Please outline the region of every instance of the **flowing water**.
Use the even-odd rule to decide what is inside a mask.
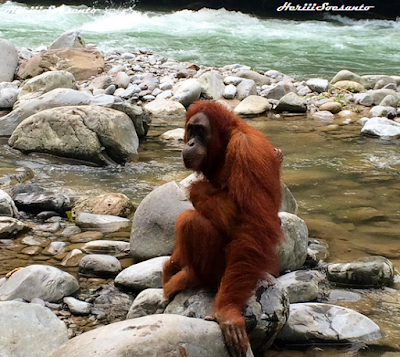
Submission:
[[[97,10],[94,14],[56,13],[14,14],[9,11],[15,3],[0,4],[0,36],[13,41],[18,47],[43,48],[65,30],[78,29],[87,42],[96,43],[101,50],[124,50],[145,47],[167,57],[209,65],[219,66],[238,62],[263,70],[273,68],[302,79],[314,76],[330,77],[343,67],[362,74],[371,73],[400,74],[400,22],[372,20],[354,21],[344,18],[332,18],[325,21],[298,21],[263,19],[224,10],[179,11],[174,13],[140,12],[133,10]],[[299,203],[299,216],[306,220],[312,234],[330,244],[330,261],[346,261],[367,255],[383,255],[390,259],[400,271],[400,205],[400,149],[398,141],[387,141],[360,136],[359,124],[352,124],[332,130],[303,116],[290,116],[277,119],[260,118],[249,121],[268,136],[273,144],[284,151],[283,178]],[[107,168],[92,167],[67,160],[38,154],[24,155],[8,147],[5,141],[0,142],[0,168],[29,167],[35,172],[33,181],[50,188],[68,188],[84,193],[120,192],[126,194],[137,204],[154,188],[168,181],[182,179],[188,175],[181,162],[180,144],[162,143],[157,136],[166,130],[181,126],[181,122],[169,126],[152,128],[148,137],[140,144],[140,162],[121,167]],[[339,352],[342,356],[397,357],[399,352],[389,352],[388,347],[400,350],[400,300],[397,293],[390,290],[377,290],[367,294],[358,302],[342,302],[369,316],[383,328],[387,335],[383,342],[386,347],[356,352],[350,348]],[[0,273],[20,265],[23,254],[13,257],[19,249],[16,244],[0,248],[1,255],[9,254],[7,259],[0,260]],[[304,352],[280,351],[279,356],[317,356],[326,357],[339,354],[337,349],[324,348]],[[33,258],[24,256],[26,265],[37,262]],[[64,11],[73,9],[63,6]]]
[[[326,17],[326,21],[303,21],[266,19],[231,11],[204,9],[196,12],[187,10],[172,12],[145,12],[132,9],[95,9],[95,13],[75,13],[87,11],[84,7],[76,7],[62,6],[51,12],[40,11],[33,13],[23,13],[23,6],[8,2],[0,7],[0,37],[11,40],[17,47],[43,48],[48,45],[63,32],[69,30],[79,30],[87,43],[95,43],[102,50],[126,50],[144,47],[164,56],[184,61],[190,61],[203,65],[220,66],[235,63],[242,63],[260,70],[276,69],[298,78],[308,78],[316,76],[330,78],[338,71],[344,68],[363,74],[400,74],[400,22],[381,20],[352,20],[348,18],[337,16]]]

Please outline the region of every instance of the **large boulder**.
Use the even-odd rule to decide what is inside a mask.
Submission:
[[[365,342],[376,339],[382,336],[379,326],[365,316],[357,312],[347,308],[320,303],[299,303],[290,305],[290,315],[286,325],[278,336],[279,341],[286,344],[291,343],[298,344],[323,343],[334,343]]]
[[[36,98],[54,89],[59,88],[66,88],[75,89],[75,77],[70,72],[64,71],[49,71],[51,72],[46,72],[31,79],[26,81],[21,87],[21,91],[18,96],[18,100],[19,102]],[[18,109],[18,102],[13,110]]]
[[[18,65],[18,54],[16,49],[14,45],[10,42],[4,39],[0,39],[0,82],[9,82],[13,81],[15,71]]]
[[[106,164],[112,161],[119,163],[130,161],[136,158],[139,141],[133,124],[130,118],[124,113],[111,109],[98,106],[72,106],[45,110],[38,113],[24,120],[14,131],[9,141],[9,145],[24,152],[41,152],[88,161],[100,164]]]
[[[57,88],[34,99],[20,102],[17,109],[14,110],[5,116],[0,118],[0,136],[10,136],[15,128],[25,119],[32,115],[44,110],[47,109],[65,106],[88,105],[110,106],[114,104],[115,98],[110,95],[102,95],[94,96],[89,93],[66,88]]]
[[[21,298],[27,301],[30,301],[35,298],[39,298],[46,301],[52,302],[56,302],[64,297],[72,294],[80,288],[77,280],[73,276],[54,267],[43,265],[31,265],[15,272],[0,285],[0,301],[6,301]]]
[[[75,77],[79,81],[87,79],[102,72],[104,67],[104,59],[102,54],[96,49],[89,49],[75,48],[73,49],[57,49],[45,51],[38,54],[21,64],[17,73],[17,76],[22,79],[31,78],[51,70],[65,70],[71,72]]]
[[[230,357],[224,343],[220,327],[214,322],[174,315],[152,315],[123,321],[104,326],[83,334],[70,340],[47,357],[122,357],[126,356],[135,357],[183,356],[198,357]]]
[[[85,48],[85,44],[84,41],[80,36],[80,35],[79,31],[72,30],[70,31],[64,32],[60,37],[50,44],[49,49],[74,48]]]
[[[0,303],[0,356],[5,357],[42,357],[46,356],[64,343],[68,341],[68,333],[65,324],[50,310],[37,304],[31,304],[14,301]]]
[[[277,335],[285,324],[289,314],[289,301],[284,287],[275,279],[271,275],[267,275],[267,279],[260,282],[252,295],[247,302],[247,305],[244,311],[244,315],[246,322],[246,329],[250,339],[252,350],[259,355],[270,347],[274,341]],[[208,315],[212,314],[215,292],[204,290],[198,290],[194,289],[179,293],[165,309],[165,314],[176,314],[190,317],[203,318]]]

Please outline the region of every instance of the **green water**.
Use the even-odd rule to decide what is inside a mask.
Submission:
[[[400,22],[381,20],[353,20],[342,17],[330,17],[323,21],[303,21],[268,19],[259,18],[238,12],[204,9],[197,12],[186,10],[175,12],[143,12],[130,9],[116,10],[96,10],[94,14],[86,13],[70,13],[77,9],[65,6],[59,8],[57,12],[17,13],[23,9],[22,5],[9,2],[0,6],[0,38],[11,40],[17,47],[38,48],[45,48],[60,34],[68,30],[79,30],[87,43],[95,43],[103,51],[146,48],[166,57],[204,65],[219,66],[235,63],[242,63],[260,70],[276,69],[301,79],[316,76],[330,78],[339,70],[346,68],[361,74],[400,74]]]

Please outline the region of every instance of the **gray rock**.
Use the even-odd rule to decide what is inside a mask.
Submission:
[[[251,95],[257,95],[257,87],[255,82],[251,79],[245,79],[239,83],[236,88],[237,89],[236,98],[240,100],[242,100],[247,97]]]
[[[46,249],[47,252],[52,255],[57,255],[64,252],[66,248],[66,243],[64,242],[51,242]]]
[[[112,256],[100,254],[91,254],[85,256],[80,260],[79,265],[79,273],[81,276],[99,278],[112,278],[116,276],[122,270],[121,265],[118,259]]]
[[[307,257],[306,262],[308,266],[313,266],[311,267],[317,266],[317,265],[321,260],[324,261],[328,258],[330,254],[329,251],[329,246],[327,243],[320,241],[316,239],[309,239],[309,242],[307,252]]]
[[[62,231],[62,235],[65,237],[70,237],[77,234],[81,233],[81,229],[78,227],[74,225],[70,225],[72,226],[68,226]]]
[[[320,93],[327,91],[329,88],[329,84],[328,80],[319,78],[312,78],[308,80],[307,79],[306,84],[312,91]]]
[[[10,42],[4,39],[0,39],[0,82],[9,82],[13,81],[15,72],[18,65],[18,54],[16,49],[14,45]]]
[[[364,125],[361,130],[362,135],[367,135],[376,136],[384,138],[400,137],[400,124],[391,120],[384,118],[379,118],[375,117],[368,120]]]
[[[44,73],[26,81],[21,87],[21,91],[18,97],[19,102],[14,109],[18,109],[21,103],[25,101],[34,99],[57,88],[62,88],[75,89],[75,77],[70,72],[64,71],[51,71]]]
[[[64,32],[64,33],[51,44],[50,43],[49,49],[71,48],[85,48],[85,44],[84,40],[80,37],[80,35],[79,31],[72,30],[70,31]]]
[[[281,220],[281,224],[285,237],[284,241],[277,247],[277,250],[280,263],[280,267],[279,271],[282,272],[289,270],[296,270],[302,267],[307,257],[308,235],[308,230],[305,222],[296,215],[280,211],[279,216]]]
[[[256,288],[254,293],[247,302],[247,306],[244,311],[244,315],[246,322],[246,327],[249,337],[252,349],[257,355],[260,355],[271,346],[279,332],[285,324],[287,320],[289,312],[289,303],[285,289],[278,281],[271,276],[267,274],[267,280],[261,281]],[[176,314],[190,317],[203,318],[212,313],[215,292],[194,289],[182,292],[178,294],[165,310],[164,314]]]
[[[341,70],[332,78],[331,83],[332,84],[333,84],[340,81],[347,80],[358,82],[358,83],[363,84],[362,77],[350,71],[346,70]]]
[[[242,100],[242,102],[238,104],[234,110],[234,113],[240,115],[245,115],[252,116],[261,114],[271,109],[271,105],[268,101],[268,99],[255,95],[251,95],[246,98]]]
[[[141,317],[149,315],[160,314],[164,313],[164,311],[169,302],[169,300],[164,296],[163,289],[159,288],[150,288],[142,291],[138,294],[129,310],[126,319],[129,319]]]
[[[334,116],[331,112],[326,110],[321,110],[323,111],[318,111],[312,114],[312,118],[322,123],[328,124],[333,122],[334,118]]]
[[[0,325],[0,351],[2,357],[41,357],[46,356],[64,343],[68,341],[68,332],[65,324],[54,315],[49,309],[36,304],[30,304],[14,301],[8,302],[0,302],[0,321],[3,321]]]
[[[396,83],[396,81],[392,78],[390,76],[384,75],[363,75],[361,78],[366,89],[373,89],[378,81],[382,80],[387,83]]]
[[[111,109],[98,106],[69,106],[65,107],[44,110],[23,121],[14,131],[9,141],[9,145],[24,152],[43,152],[61,156],[90,161],[100,164],[108,164],[111,160],[118,163],[122,163],[133,160],[137,157],[138,139],[134,126],[130,118],[124,113]]]
[[[354,95],[354,101],[356,104],[360,104],[366,106],[379,105],[384,98],[388,95],[392,95],[396,98],[397,96],[395,91],[388,89],[380,89],[376,90],[371,90],[367,92],[363,93],[359,93]]]
[[[182,141],[184,140],[184,136],[185,130],[182,128],[178,128],[176,129],[170,130],[160,135],[160,137],[162,140],[171,141]]]
[[[347,342],[364,342],[373,340],[382,336],[382,333],[377,325],[373,321],[357,312],[347,308],[319,303],[299,303],[290,305],[290,315],[287,323],[278,336],[278,340],[284,343],[304,343],[309,344],[313,342],[327,343],[328,342],[342,343]]]
[[[343,290],[334,289],[329,292],[328,301],[328,302],[347,301],[357,301],[361,300],[361,295],[357,293],[349,291]]]
[[[12,300],[17,298],[21,298],[27,301],[30,301],[34,298],[40,298],[49,302],[57,302],[65,296],[69,296],[79,289],[78,281],[70,274],[53,267],[44,265],[31,265],[13,273],[0,287],[0,301]]]
[[[393,264],[386,258],[378,256],[368,257],[360,259],[360,260],[348,263],[332,263],[327,266],[327,276],[329,280],[338,284],[355,287],[372,287],[389,286],[393,284],[394,272]]]
[[[267,76],[261,74],[255,71],[249,70],[241,70],[236,73],[237,78],[238,77],[239,77],[252,80],[259,86],[265,85],[269,85],[271,83],[271,79]]]
[[[159,288],[162,286],[161,283],[162,267],[165,261],[166,261],[170,258],[167,256],[165,257],[159,257],[150,259],[133,265],[123,270],[115,279],[115,285],[131,291],[138,292],[148,288]]]
[[[37,304],[43,307],[46,307],[46,305],[45,301],[39,298],[36,298],[32,299],[31,303],[33,304]]]
[[[387,76],[380,78],[375,84],[373,88],[374,89],[378,89],[385,88],[395,90],[397,89],[396,82],[394,79],[388,76]]]
[[[299,113],[305,113],[307,110],[307,104],[305,100],[296,94],[292,92],[285,94],[281,99],[280,99],[276,108],[276,112],[281,112],[285,111]]]
[[[140,261],[159,256],[168,255],[172,253],[174,242],[174,230],[176,219],[182,211],[193,208],[192,204],[188,201],[184,192],[175,181],[164,184],[157,188],[144,198],[138,207],[134,216],[130,241],[131,245],[131,254],[136,261]]]
[[[158,95],[156,99],[167,99],[172,97],[173,95],[172,91],[170,90],[166,90],[164,91]]]
[[[130,83],[130,79],[128,75],[124,72],[121,71],[120,73],[119,71],[114,81],[115,85],[119,86],[117,87],[126,89]]]
[[[390,107],[394,107],[398,106],[399,102],[399,99],[396,99],[396,97],[392,95],[388,95],[378,104],[381,106],[385,107],[389,106]]]
[[[199,100],[202,90],[201,84],[200,84],[198,80],[194,79],[188,79],[180,84],[178,88],[175,92],[173,99],[179,102],[186,107],[187,107],[195,101]]]
[[[389,83],[385,85],[384,85],[382,89],[392,90],[397,91],[397,85],[394,83]]]
[[[283,182],[281,183],[282,189],[282,200],[281,205],[279,211],[282,212],[293,213],[291,214],[297,215],[298,211],[298,205],[293,195],[287,186]]]
[[[237,86],[244,78],[239,77],[235,76],[228,76],[224,78],[224,82],[228,87],[228,85],[232,85]]]
[[[111,106],[114,102],[115,98],[112,96],[104,95],[95,97],[88,93],[67,88],[57,88],[34,99],[21,102],[15,110],[5,116],[0,118],[0,136],[10,136],[16,127],[25,119],[34,114],[49,108],[55,108],[64,106],[85,105],[94,105]]]
[[[7,192],[3,191],[5,190],[0,190],[0,216],[6,216],[11,217],[18,218],[18,210],[14,202]]]
[[[298,86],[297,89],[297,94],[300,96],[304,96],[312,92],[311,89],[307,86]]]
[[[126,232],[131,230],[132,223],[129,219],[111,215],[104,215],[92,214],[84,212],[79,212],[76,217],[75,224],[79,227],[84,231],[99,231],[104,233],[117,232]]]
[[[73,297],[64,297],[63,301],[68,307],[72,314],[77,315],[89,315],[92,309],[92,304],[79,300]]]
[[[0,216],[0,239],[10,239],[14,237],[17,233],[23,230],[28,228],[28,226],[24,223],[12,217]]]
[[[282,81],[278,83],[270,86],[269,86],[261,92],[261,95],[268,98],[269,99],[274,99],[279,100],[286,94],[291,92],[296,93],[296,89],[291,82],[286,81]]]
[[[225,347],[220,327],[214,322],[174,315],[154,315],[123,321],[98,328],[74,338],[47,357],[121,357],[126,356],[127,352],[133,357],[155,357],[173,355],[186,355],[192,357],[231,357]]]
[[[0,108],[12,108],[17,100],[18,95],[20,91],[18,88],[12,87],[0,88]],[[7,82],[2,82],[5,83]]]
[[[201,86],[201,90],[204,97],[207,99],[217,100],[221,98],[224,92],[225,86],[223,82],[222,78],[219,72],[215,71],[210,71],[201,75],[198,79]]]
[[[231,84],[228,84],[225,88],[223,93],[223,97],[226,99],[234,99],[236,95],[237,90],[235,85]]]
[[[132,84],[122,91],[120,93],[120,87],[114,94],[114,95],[119,96],[125,99],[128,99],[134,95],[139,93],[141,92],[141,88],[136,84]]]
[[[79,266],[80,260],[83,258],[84,254],[81,250],[77,249],[74,249],[68,253],[67,254],[64,258],[61,263],[62,266],[71,267],[75,267]]]
[[[306,302],[310,302],[316,300],[319,290],[318,286],[319,282],[323,280],[323,276],[320,272],[316,271],[310,271],[300,270],[298,271],[292,272],[279,277],[278,280],[286,289],[290,303]]]
[[[130,243],[122,241],[104,240],[96,240],[94,241],[88,242],[82,246],[81,250],[86,253],[91,254],[105,254],[120,258],[128,256],[130,253]]]
[[[104,93],[108,95],[113,95],[115,93],[116,87],[114,84],[109,85],[107,88],[104,89]]]
[[[370,118],[377,117],[385,117],[389,119],[392,119],[396,117],[397,116],[397,112],[395,108],[388,106],[384,107],[386,106],[377,105],[377,106],[372,107],[368,115]]]
[[[157,98],[157,99],[145,105],[144,108],[151,113],[153,119],[164,120],[168,121],[175,120],[182,120],[185,118],[186,110],[184,106],[180,103],[175,101]]]
[[[173,88],[173,84],[169,82],[165,82],[160,84],[160,89],[164,91],[167,90],[169,90]]]

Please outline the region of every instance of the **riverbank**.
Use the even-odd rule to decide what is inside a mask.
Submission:
[[[385,75],[361,76],[345,70],[332,79],[316,78],[299,81],[275,70],[259,73],[244,65],[233,65],[220,68],[199,66],[164,58],[145,49],[126,52],[102,53],[91,47],[76,50],[55,49],[43,52],[19,51],[17,60],[19,80],[4,85],[1,99],[16,99],[11,112],[0,118],[1,128],[9,131],[13,154],[29,160],[23,153],[32,152],[34,157],[42,152],[84,160],[86,165],[110,165],[122,172],[126,166],[114,164],[120,157],[128,168],[136,164],[123,144],[124,133],[114,131],[109,124],[117,121],[143,138],[136,150],[151,160],[155,158],[140,150],[153,126],[159,131],[172,125],[181,127],[187,105],[201,97],[221,100],[256,126],[279,125],[280,130],[306,132],[309,139],[283,153],[295,168],[306,162],[296,158],[300,151],[307,152],[312,165],[308,175],[296,176],[296,169],[283,176],[292,184],[293,190],[311,180],[308,193],[313,196],[312,184],[323,185],[326,193],[326,172],[318,169],[318,150],[324,141],[357,138],[378,146],[397,141],[398,77]],[[136,294],[146,288],[158,289],[161,260],[153,261],[149,256],[137,258],[140,250],[150,251],[153,256],[166,255],[171,247],[161,247],[162,238],[151,241],[159,234],[170,239],[169,224],[163,226],[157,217],[166,217],[173,222],[177,213],[171,208],[189,208],[180,185],[172,183],[164,185],[164,193],[153,191],[153,205],[137,209],[132,222],[132,207],[123,195],[96,196],[60,188],[50,190],[35,185],[35,172],[20,169],[19,179],[10,180],[4,185],[11,197],[4,195],[4,207],[9,207],[2,239],[2,264],[6,267],[17,260],[23,266],[32,266],[32,262],[56,266],[81,277],[78,282],[62,276],[59,270],[51,273],[66,283],[65,297],[72,295],[85,304],[51,295],[45,278],[35,282],[37,302],[52,309],[67,325],[71,336],[124,319],[135,297],[135,318],[144,311]],[[328,201],[336,222],[319,220],[317,214],[307,218],[308,236],[302,228],[306,223],[298,217],[294,198],[289,199],[281,219],[289,226],[287,239],[297,239],[301,248],[289,255],[299,257],[300,265],[290,268],[294,276],[285,283],[291,294],[291,302],[315,301],[341,304],[342,299],[351,305],[360,300],[360,310],[366,301],[373,305],[383,296],[388,300],[396,298],[393,282],[397,277],[389,260],[376,258],[346,266],[325,263],[329,253],[337,254],[335,240],[347,242],[341,249],[349,250],[354,244],[348,236],[362,223],[369,228],[375,238],[384,231],[396,239],[398,215],[395,209],[381,210],[372,207],[374,200],[357,190],[350,194],[358,183],[349,181],[337,183],[330,200],[319,199],[319,207]],[[39,275],[30,269],[16,272],[0,281],[0,294],[15,297],[15,278]],[[144,305],[153,300],[151,308],[143,313],[162,312],[166,302],[160,298],[160,290],[145,292]],[[342,274],[347,268],[365,271],[364,289],[354,291],[357,285],[350,274],[343,282]],[[366,137],[361,132],[364,122],[375,124],[369,116],[382,115],[370,133],[382,135],[390,140]],[[84,43],[75,32],[55,42],[80,46]],[[394,249],[370,245],[368,249],[374,249],[394,260],[398,258]],[[345,200],[338,195],[338,187],[355,198],[350,210],[344,209]],[[371,323],[362,338],[368,340],[379,335],[375,325]],[[181,130],[177,136],[165,135],[172,143],[178,151],[183,136]],[[365,185],[384,179],[382,171],[379,176],[368,174],[363,177]],[[94,139],[93,132],[103,147],[85,146],[83,151],[76,148]],[[296,288],[307,273],[306,295],[300,295]],[[384,195],[391,183],[391,177],[384,187],[375,188],[378,195]],[[131,224],[138,230],[141,226],[148,236],[131,234]],[[330,148],[330,160],[334,163],[339,144]],[[107,134],[115,139],[105,142],[101,126],[107,124]],[[389,338],[386,346],[397,349],[398,340]],[[34,300],[22,284],[23,300]],[[285,335],[284,344],[294,342],[293,336]],[[72,209],[72,222],[63,215]],[[320,333],[324,322],[317,313],[315,320],[321,323]],[[374,280],[374,271],[379,271],[380,280]],[[341,287],[340,282],[352,287],[351,291]],[[145,258],[145,266],[132,263],[136,262]],[[339,181],[344,173],[338,173],[334,180]],[[304,265],[303,254],[312,266]],[[279,307],[285,316],[285,304]],[[388,168],[384,170],[389,177],[392,171]],[[10,129],[20,119],[18,128]],[[166,323],[169,328],[178,320]],[[386,327],[385,322],[379,317],[379,323]],[[358,164],[354,158],[349,167]],[[376,285],[383,289],[367,289]],[[189,308],[188,315],[198,309]],[[329,330],[323,335],[329,340]],[[77,285],[81,290],[74,294]],[[350,336],[342,335],[343,341]],[[17,214],[13,204],[20,210]]]

